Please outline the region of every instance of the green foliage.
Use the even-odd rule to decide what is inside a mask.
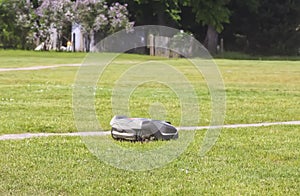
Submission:
[[[15,17],[15,13],[13,9],[12,10],[10,6],[8,6],[12,4],[12,1],[6,0],[4,0],[0,2],[0,47],[7,48],[16,48],[18,45],[20,41],[18,36],[18,32],[19,30],[15,25],[14,19]]]
[[[230,10],[226,7],[230,0],[216,0],[212,1],[202,0],[190,0],[186,1],[188,2],[187,4],[193,8],[193,12],[195,13],[196,17],[196,22],[201,23],[204,25],[209,25],[213,26],[216,30],[216,31],[220,33],[223,29],[223,23],[229,23]]]
[[[295,55],[299,54],[298,52],[300,44],[300,30],[297,31],[297,27],[300,23],[300,2],[296,0],[285,1],[267,0],[260,1],[254,0],[250,1],[243,1],[233,0],[229,6],[233,13],[231,19],[231,23],[225,27],[225,30],[222,36],[225,37],[225,45],[230,50],[237,50],[254,54],[277,55]]]
[[[300,31],[296,31],[296,27],[300,24],[300,1],[295,0],[285,1],[281,2],[273,0],[267,0],[262,2],[261,6],[259,9],[259,14],[256,20],[258,23],[258,32],[261,36],[253,38],[249,34],[249,39],[254,43],[259,43],[255,46],[249,46],[256,49],[260,53],[264,53],[267,49],[266,53],[277,54],[292,54],[296,55],[298,51],[300,44]]]
[[[44,42],[46,46],[50,47],[52,46],[60,50],[64,37],[70,37],[71,32],[67,32],[67,36],[63,35],[66,31],[70,31],[72,23],[76,22],[82,24],[82,32],[91,34],[89,39],[94,40],[92,36],[95,33],[101,30],[102,34],[109,34],[124,28],[129,31],[132,30],[133,22],[129,22],[127,8],[119,3],[114,3],[110,6],[107,6],[105,1],[98,0],[96,1],[80,1],[75,2],[70,0],[56,0],[30,1],[4,0],[0,5],[0,47],[7,48],[20,48],[25,49],[29,48],[33,49],[37,45]],[[57,34],[57,39],[55,42],[49,38],[53,34]],[[55,47],[51,42],[56,43]]]
[[[209,49],[207,42],[207,27],[211,26],[214,33],[213,39],[218,39],[218,32],[225,41],[225,49],[229,51],[235,51],[258,55],[299,55],[300,37],[300,0],[294,0],[283,1],[273,0],[251,0],[247,1],[239,0],[214,0],[210,1],[204,0],[166,0],[160,1],[156,0],[152,1],[148,0],[121,0],[120,2],[128,5],[130,21],[135,21],[135,25],[164,25],[179,28],[192,33],[197,39],[201,41],[205,40],[204,43]],[[35,38],[39,36],[44,40],[43,34],[50,36],[46,32],[49,25],[39,26],[30,26],[22,20],[18,23],[17,16],[20,11],[28,13],[27,19],[32,22],[38,20],[47,21],[48,17],[41,19],[35,18],[32,9],[38,8],[41,1],[36,0],[32,1],[33,8],[26,7],[26,1],[8,0],[2,0],[0,6],[0,48],[20,48],[24,49],[33,48],[33,41],[28,39],[28,37]],[[111,28],[109,24],[113,22],[99,16],[96,24],[92,17],[95,17],[96,12],[103,9],[104,5],[94,9],[94,11],[76,10],[83,15],[81,21],[85,21],[84,27],[100,29],[102,38],[109,32],[118,30],[118,28]],[[52,16],[65,24],[59,26],[66,28],[62,31],[70,31],[70,22],[63,22],[62,18],[50,13],[46,11],[46,16]],[[113,0],[108,0],[108,6],[112,5],[117,2]],[[215,50],[217,42],[211,44]],[[39,33],[35,33],[38,28],[42,29]],[[84,8],[89,7],[93,9],[93,5],[82,7]],[[66,12],[66,8],[60,12]],[[130,27],[133,23],[128,23]]]
[[[28,21],[31,20],[33,21],[37,19],[33,17],[33,13],[31,8],[27,6],[26,1],[10,0],[3,0],[0,4],[0,47],[5,49],[9,48],[13,48],[28,49],[33,47],[32,43],[27,39],[32,27]],[[24,13],[23,15],[19,15],[20,13]]]
[[[179,26],[181,17],[180,16],[181,11],[180,9],[180,5],[178,1],[179,0],[161,0],[163,1],[156,0],[152,1],[146,0],[135,0],[133,1],[123,1],[127,3],[128,3],[128,8],[131,14],[131,16],[137,25],[158,25],[175,26]],[[113,2],[115,1],[110,1]]]

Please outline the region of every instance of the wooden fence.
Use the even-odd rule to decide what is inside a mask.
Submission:
[[[187,39],[176,39],[168,37],[162,36],[155,36],[151,34],[148,37],[148,43],[147,45],[149,49],[151,57],[152,56],[160,56],[170,58],[178,57],[182,56],[189,57],[193,56],[193,51],[194,51],[193,47],[194,45],[191,39],[188,39],[191,37],[187,37]]]

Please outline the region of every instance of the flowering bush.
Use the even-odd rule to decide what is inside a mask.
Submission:
[[[110,34],[125,27],[127,31],[132,31],[134,23],[129,21],[128,17],[127,4],[123,5],[119,3],[114,3],[109,7],[106,2],[102,0],[78,0],[74,2],[70,0],[38,0],[38,5],[35,9],[31,2],[23,3],[18,3],[18,11],[16,17],[17,24],[18,24],[23,28],[29,28],[27,39],[28,43],[38,39],[42,42],[49,43],[51,35],[56,34],[58,39],[57,48],[60,48],[64,28],[71,25],[73,23],[77,23],[81,25],[83,33],[90,37],[91,43],[91,47],[94,43],[94,33],[101,31],[104,35]]]

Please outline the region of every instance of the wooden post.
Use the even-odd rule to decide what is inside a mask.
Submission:
[[[154,52],[155,54],[154,47],[154,38],[153,34],[149,34],[148,41],[148,46],[150,49],[150,56],[154,56],[155,55]]]
[[[220,43],[220,53],[223,54],[224,52],[224,40],[225,39],[221,38]]]
[[[76,38],[76,34],[74,32],[73,35],[73,41],[72,45],[73,49],[73,52],[76,52],[76,46],[75,48],[76,40],[75,42]]]

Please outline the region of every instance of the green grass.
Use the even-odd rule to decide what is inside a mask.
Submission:
[[[226,89],[226,124],[267,122],[299,120],[300,106],[300,62],[296,61],[224,60],[216,60],[222,75]],[[78,67],[61,67],[61,68],[33,71],[20,71],[0,72],[0,121],[0,133],[45,132],[76,132],[72,107],[72,95]],[[210,121],[211,110],[209,92],[201,75],[183,59],[170,60],[138,55],[121,55],[107,68],[100,79],[96,93],[96,108],[98,117],[103,123],[103,129],[109,129],[108,123],[113,115],[111,109],[111,99],[113,86],[125,70],[137,64],[152,60],[171,64],[188,78],[194,86],[199,97],[200,115],[200,125],[208,125]],[[152,103],[159,102],[163,103],[167,112],[167,120],[172,121],[175,125],[179,125],[180,117],[180,108],[175,94],[166,87],[153,83],[146,86],[141,86],[134,91],[130,100],[130,108],[133,116],[142,116],[149,117],[149,107]],[[32,65],[38,65],[42,53],[38,52],[37,57],[33,55]],[[21,53],[25,56],[26,52],[11,53],[7,58],[14,59]],[[68,53],[57,53],[57,57],[72,55],[77,55]],[[56,53],[44,53],[54,57]],[[7,67],[1,63],[0,67]],[[78,57],[79,61],[84,61]],[[27,55],[31,56],[32,52]]]
[[[226,59],[243,60],[288,60],[295,61],[300,60],[300,56],[266,56],[252,55],[244,53],[231,51],[226,51],[222,54],[219,54],[215,55],[215,58],[222,59]]]
[[[195,140],[181,156],[173,162],[161,168],[145,172],[133,172],[117,169],[102,162],[92,155],[79,137],[54,137],[29,139],[18,141],[0,141],[0,195],[103,195],[114,195],[120,193],[128,195],[213,195],[217,194],[232,195],[258,194],[285,195],[295,195],[299,194],[300,174],[299,166],[300,126],[274,126],[272,127],[224,129],[217,143],[205,157],[200,157],[199,152],[205,131],[197,131]],[[268,122],[299,120],[300,108],[300,61],[274,60],[270,61],[254,60],[232,60],[218,59],[214,61],[219,65],[226,88],[226,111],[225,124]],[[78,67],[62,67],[44,70],[0,72],[0,134],[48,132],[76,132],[72,107],[72,95]],[[211,112],[210,95],[203,77],[183,59],[168,59],[137,55],[121,55],[106,69],[97,86],[95,104],[98,119],[104,123],[102,128],[109,129],[109,121],[112,116],[111,105],[112,90],[116,82],[123,72],[132,66],[149,60],[171,64],[188,78],[199,96],[200,112],[200,125],[209,125]],[[180,109],[178,99],[172,91],[163,85],[155,83],[147,83],[136,89],[131,96],[130,107],[133,116],[142,116],[149,117],[149,107],[152,103],[159,102],[163,103],[167,112],[166,117],[176,125],[179,124]],[[68,53],[13,51],[0,51],[0,68],[79,63],[84,60],[85,53]],[[165,142],[143,143],[124,143],[114,142],[122,147],[138,150],[148,150],[165,144]],[[110,137],[102,138],[109,141]]]
[[[0,50],[1,68],[12,68],[19,67],[42,66],[52,65],[67,64],[81,64],[84,60],[87,54],[78,52],[77,53],[63,52],[57,52],[33,51],[11,50]],[[160,57],[154,57],[138,55],[132,55],[128,59],[128,55],[121,55],[119,59],[119,63],[126,62],[126,63],[131,62],[131,63],[143,61],[146,60],[164,59]]]
[[[1,68],[18,67],[23,67],[47,65],[66,64],[81,64],[83,60],[86,55],[85,53],[81,53],[53,52],[29,51],[11,50],[0,50]]]
[[[0,143],[1,150],[0,175],[0,194],[5,195],[11,194],[48,195],[99,195],[114,195],[118,194],[135,195],[213,195],[217,194],[228,195],[237,195],[254,194],[264,195],[268,194],[275,195],[296,195],[300,192],[299,147],[300,131],[299,126],[278,126],[274,127],[233,129],[223,130],[218,142],[206,157],[199,157],[199,149],[205,132],[197,132],[195,141],[191,144],[186,152],[173,162],[159,169],[142,172],[131,172],[114,168],[100,161],[89,152],[78,137],[60,137],[40,138],[17,141],[4,141]],[[151,143],[141,145],[146,146]]]

